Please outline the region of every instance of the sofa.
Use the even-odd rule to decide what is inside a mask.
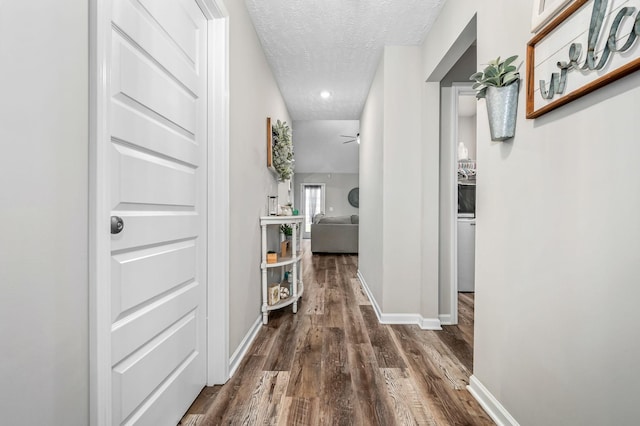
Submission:
[[[311,251],[314,253],[358,253],[358,239],[359,219],[358,215],[330,217],[320,214],[315,216],[311,228]]]

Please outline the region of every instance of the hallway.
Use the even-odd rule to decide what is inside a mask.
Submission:
[[[445,326],[443,331],[425,331],[415,326],[379,324],[373,308],[356,278],[357,255],[311,255],[308,250],[303,274],[306,290],[297,314],[293,316],[290,309],[272,312],[267,326],[262,327],[241,366],[227,384],[204,389],[181,421],[182,426],[275,424],[288,425],[484,425],[493,423],[466,389],[471,371],[473,351],[473,294],[460,294],[460,325]]]

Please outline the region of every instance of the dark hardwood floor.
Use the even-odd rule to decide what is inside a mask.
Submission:
[[[263,326],[239,369],[225,385],[204,388],[179,425],[385,425],[487,425],[494,424],[465,388],[472,370],[473,318],[473,294],[459,294],[459,326],[444,326],[442,331],[425,331],[416,326],[400,325],[381,325],[356,276],[357,255],[313,255],[308,254],[303,271],[305,291],[297,314],[293,315],[290,307],[270,314],[268,325]]]

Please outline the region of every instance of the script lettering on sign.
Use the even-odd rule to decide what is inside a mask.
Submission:
[[[538,34],[529,44],[527,58],[527,118],[534,118],[573,100],[633,71],[640,67],[640,52],[638,39],[640,35],[640,0],[579,0]]]

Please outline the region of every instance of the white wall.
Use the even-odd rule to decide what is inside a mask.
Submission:
[[[471,116],[462,116],[458,117],[458,142],[463,142],[468,150],[468,154],[470,159],[477,159],[476,142],[476,115]]]
[[[359,214],[359,209],[350,205],[347,198],[350,190],[359,186],[359,175],[354,173],[296,173],[294,176],[294,189],[296,197],[295,207],[302,212],[300,186],[303,183],[325,183],[325,214],[329,216],[338,216]]]
[[[508,143],[490,143],[484,101],[478,104],[478,159],[479,167],[476,273],[476,341],[474,373],[521,424],[566,424],[577,425],[632,424],[639,418],[640,370],[636,365],[640,355],[639,323],[640,227],[632,212],[640,210],[637,161],[640,156],[637,101],[640,97],[640,73],[636,73],[535,120],[525,120],[525,88],[521,87],[516,137]],[[489,0],[478,6],[478,61],[485,62],[492,57],[517,54],[524,59],[531,17],[530,6],[508,0]]]
[[[230,47],[229,64],[230,86],[230,205],[229,298],[229,348],[232,355],[260,314],[261,298],[260,252],[261,248],[259,216],[266,214],[267,195],[278,195],[277,179],[266,167],[266,117],[270,116],[274,120],[281,119],[291,125],[291,121],[280,92],[267,62],[243,1],[226,1],[229,14]]]
[[[478,179],[476,246],[476,287],[474,375],[521,425],[556,424],[576,425],[633,424],[640,415],[636,399],[640,391],[640,371],[636,366],[640,353],[640,342],[637,338],[640,316],[636,302],[640,295],[637,277],[640,272],[640,224],[628,215],[640,208],[635,161],[640,155],[635,121],[639,118],[635,104],[640,94],[640,73],[636,73],[533,121],[524,119],[525,89],[521,88],[516,137],[507,143],[491,143],[484,101],[479,101],[477,155],[480,172]],[[492,58],[514,54],[524,58],[531,20],[531,5],[509,0],[488,0],[484,2],[449,0],[443,9],[442,22],[425,40],[425,76],[438,75],[442,62],[473,10],[477,7],[478,63]]]
[[[384,100],[383,182],[383,257],[385,268],[383,275],[384,292],[381,307],[385,313],[418,313],[420,309],[420,268],[421,250],[420,233],[421,203],[420,192],[415,190],[422,178],[421,160],[419,155],[421,148],[421,133],[420,116],[422,80],[420,76],[421,60],[419,47],[387,46],[384,51],[385,77]]]
[[[2,61],[2,95],[0,99],[0,137],[4,151],[0,158],[0,216],[2,220],[0,243],[0,401],[1,424],[87,425],[89,420],[88,407],[89,372],[88,367],[88,168],[88,1],[70,0],[62,7],[56,2],[38,0],[26,2],[1,2],[0,7],[0,54]]]
[[[421,104],[421,62],[420,49],[416,47],[387,46],[385,50],[361,118],[362,138],[360,162],[361,201],[359,270],[383,314],[409,313],[416,314],[420,311],[420,285],[421,255],[420,224],[422,201],[418,188],[421,180],[421,128],[420,124]]]
[[[379,64],[366,101],[360,121],[361,137],[359,160],[360,165],[359,178],[360,186],[359,195],[360,209],[364,214],[360,214],[358,270],[365,280],[374,298],[381,303],[383,291],[382,285],[383,265],[383,166],[384,98],[384,77],[385,61],[383,56]]]

